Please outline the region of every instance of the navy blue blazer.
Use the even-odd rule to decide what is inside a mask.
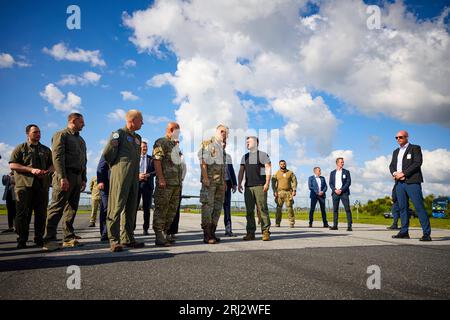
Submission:
[[[110,172],[110,168],[103,155],[102,155],[99,161],[97,168],[97,183],[104,183],[104,187],[105,186],[103,191],[107,194],[109,193]]]
[[[351,176],[349,171],[343,168],[342,171],[342,184],[341,191],[342,189],[342,194],[346,194],[350,195]],[[336,170],[333,170],[330,174],[329,184],[332,191],[332,196],[335,192],[335,184]]]
[[[308,177],[308,185],[310,190],[310,197],[311,199],[315,199],[319,197],[318,196],[319,191],[321,191],[323,192],[323,196],[321,197],[325,198],[326,197],[325,193],[327,190],[328,189],[325,178],[322,176],[320,176],[321,184],[321,190],[319,190],[319,187],[315,177],[315,175]]]
[[[154,165],[153,158],[149,155],[147,155],[147,164],[146,173],[151,175],[150,176],[146,181],[144,181],[140,182],[141,186],[143,184],[148,186],[149,188],[153,190],[154,188],[154,179],[156,175],[156,171],[154,167]]]
[[[229,177],[231,181],[232,186],[237,186],[237,181],[233,165],[234,164],[231,163],[227,164],[227,170]]]

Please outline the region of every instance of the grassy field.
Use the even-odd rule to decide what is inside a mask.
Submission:
[[[356,223],[369,224],[389,226],[392,222],[392,219],[387,219],[382,216],[372,216],[365,214],[359,213],[359,219],[354,211],[353,213],[353,222]],[[446,229],[450,229],[450,219],[442,219],[430,218],[431,227],[434,228]],[[309,213],[305,211],[303,212],[297,212],[295,216],[296,216],[296,220],[304,220],[309,221]],[[314,218],[314,225],[318,226],[322,226],[322,219],[320,213],[315,213]],[[410,220],[410,227],[420,227],[420,223],[417,217]],[[345,212],[339,215],[339,222],[346,224]],[[246,213],[242,211],[243,212],[232,212],[232,216],[241,216],[245,217]],[[333,214],[327,214],[327,220],[331,226],[333,219]],[[284,221],[281,223],[286,225],[288,224],[287,219],[287,213],[283,213],[282,217]],[[199,214],[199,210],[190,210],[186,213]],[[273,221],[275,218],[275,213],[270,211],[270,216]]]
[[[360,213],[358,219],[356,213],[353,213],[353,217],[354,223],[358,223],[380,225],[388,226],[392,223],[392,219],[387,219],[382,216],[372,216],[365,214]],[[431,228],[450,229],[450,219],[442,219],[430,218]],[[296,212],[296,220],[309,220],[309,214],[306,212]],[[320,213],[316,213],[314,217],[314,224],[320,226],[321,224],[321,217]],[[420,224],[418,218],[413,218],[410,222],[410,227],[420,227]],[[339,218],[339,222],[345,225],[346,221],[345,217],[345,213],[341,213]],[[233,212],[232,213],[233,216],[241,216],[245,217],[245,212],[241,211]],[[183,212],[187,213],[199,214],[199,210],[191,209]],[[327,219],[331,225],[333,219],[332,214],[327,214]],[[283,213],[283,224],[287,224],[287,213]],[[81,214],[88,214],[91,212],[88,210],[79,210],[78,213]],[[6,215],[6,209],[0,209],[0,215]],[[271,211],[270,216],[273,221],[275,218],[275,213]]]

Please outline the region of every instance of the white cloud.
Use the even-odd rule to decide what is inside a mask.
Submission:
[[[0,69],[3,68],[11,68],[15,65],[19,66],[20,67],[29,67],[32,65],[31,64],[25,61],[25,57],[20,56],[19,58],[23,59],[21,60],[23,61],[16,61],[13,56],[7,53],[0,53]]]
[[[50,83],[45,87],[44,91],[40,92],[41,97],[50,103],[58,111],[68,112],[72,112],[79,111],[81,104],[81,98],[72,92],[68,92],[67,96],[56,86],[52,83]]]
[[[157,124],[171,121],[172,120],[168,118],[163,116],[159,116],[146,115],[148,116],[144,116],[146,121],[151,124]]]
[[[101,75],[91,71],[86,71],[88,72],[84,72],[81,76],[72,75],[72,74],[68,75],[64,75],[61,80],[57,82],[57,84],[62,86],[67,85],[78,85],[76,84],[83,85],[81,86],[92,84],[90,85],[95,85],[98,83],[102,76]]]
[[[11,154],[14,148],[14,147],[3,142],[0,142],[0,157],[1,155],[0,164],[0,176],[6,174],[10,173],[9,165],[8,161],[9,162]]]
[[[48,54],[53,57],[58,61],[63,60],[73,61],[78,62],[87,62],[91,64],[91,66],[106,66],[105,61],[101,58],[101,54],[99,50],[93,50],[93,51],[76,48],[75,50],[71,50],[66,47],[64,43],[60,43],[56,44],[50,49],[44,47],[43,52]]]
[[[129,59],[130,60],[126,60],[124,63],[124,67],[126,68],[135,67],[137,63],[136,62],[135,60]]]
[[[117,109],[113,112],[109,113],[107,116],[110,120],[115,121],[124,121],[126,118],[126,111],[122,109],[118,108],[120,109]]]
[[[121,94],[124,101],[130,100],[131,101],[135,101],[139,99],[139,97],[135,95],[130,91],[121,91],[120,94]]]

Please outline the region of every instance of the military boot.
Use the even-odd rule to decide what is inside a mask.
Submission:
[[[207,244],[216,244],[216,241],[214,237],[213,236],[213,231],[212,233],[213,228],[213,224],[211,223],[210,223],[205,227],[206,233]]]
[[[158,246],[170,246],[170,242],[168,242],[164,236],[163,232],[161,231],[156,231],[155,234],[155,245]]]
[[[216,237],[215,233],[217,228],[217,225],[211,224],[211,234],[212,238],[217,242],[215,243],[219,243],[221,240],[220,238]]]
[[[247,235],[243,237],[243,240],[246,241],[255,240],[255,233],[247,233]]]
[[[262,241],[269,241],[270,239],[270,233],[267,229],[266,231],[263,231]]]

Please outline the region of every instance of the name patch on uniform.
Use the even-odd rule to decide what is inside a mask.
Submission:
[[[137,138],[135,138],[135,143],[138,145],[140,145],[140,140]]]
[[[130,136],[127,137],[128,142],[132,142],[133,140],[134,139]]]
[[[407,154],[407,159],[411,159],[412,155],[411,157],[411,154]]]

